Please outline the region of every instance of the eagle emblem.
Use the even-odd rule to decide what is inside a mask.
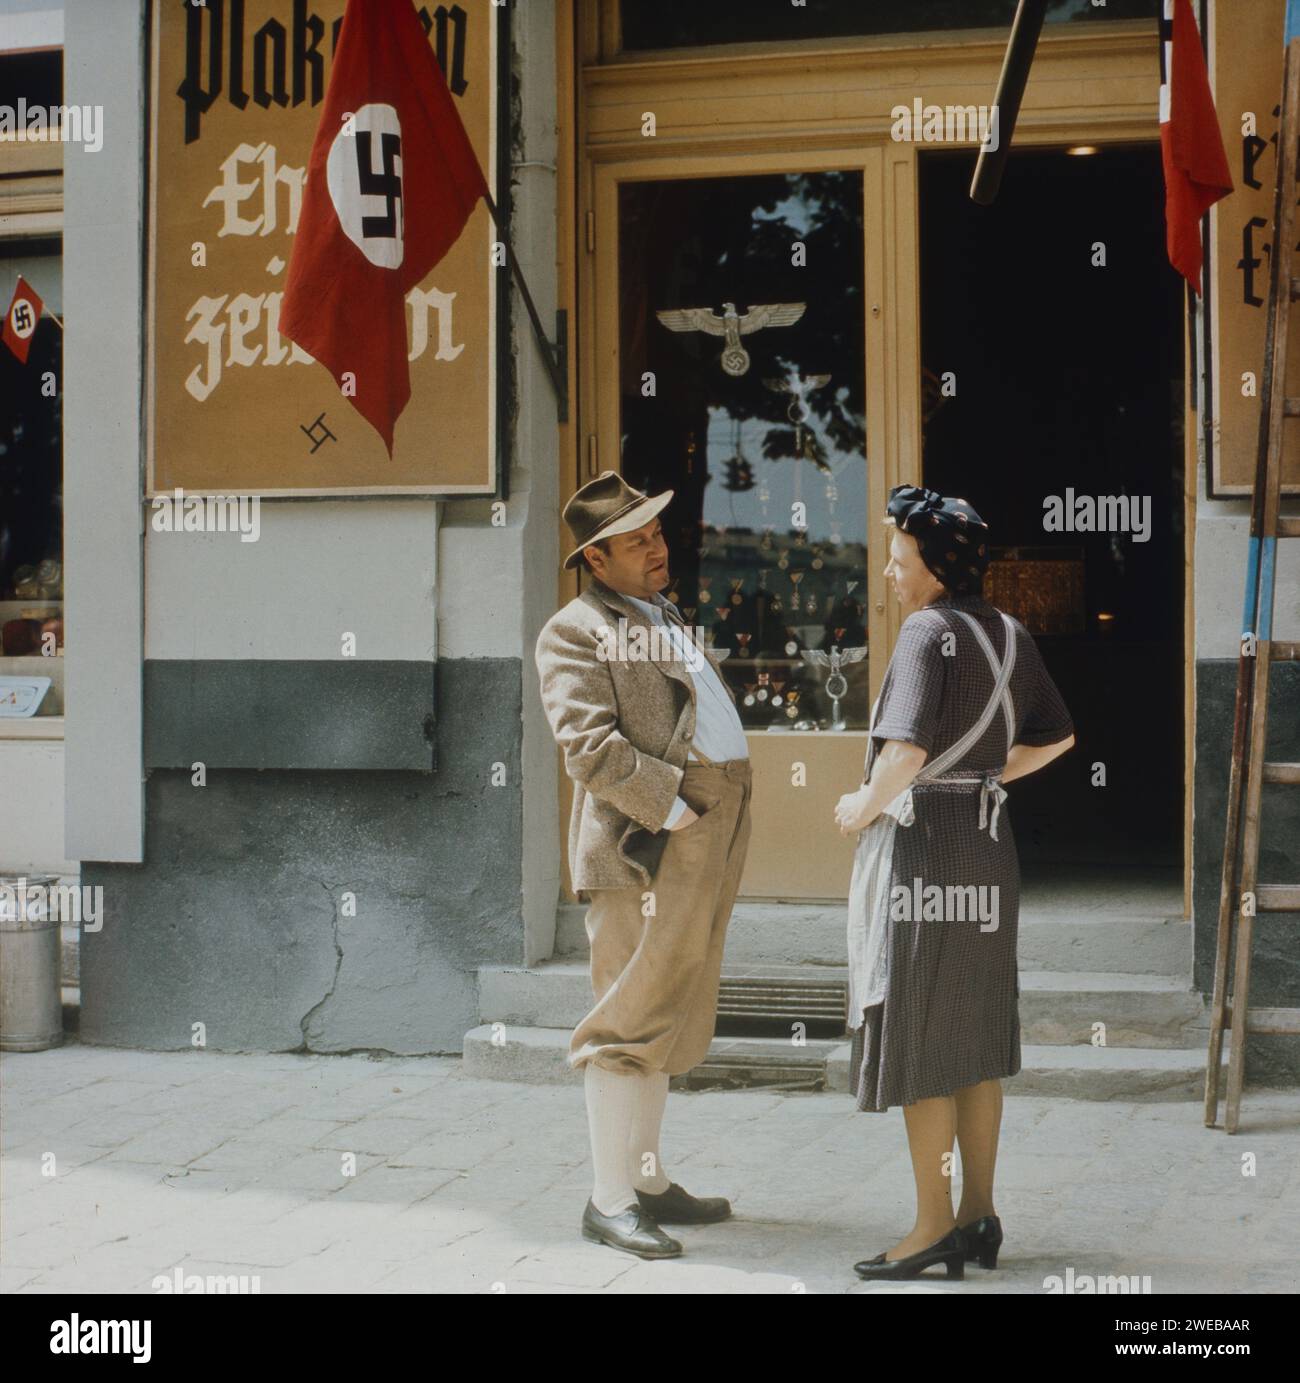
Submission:
[[[834,731],[843,731],[846,727],[839,704],[848,692],[848,682],[842,671],[843,667],[860,661],[867,655],[868,647],[862,646],[842,649],[834,644],[829,652],[819,650],[800,650],[800,655],[806,663],[814,667],[831,669],[824,688],[832,701],[832,719],[829,728]]]
[[[724,372],[734,377],[742,376],[750,369],[751,358],[740,342],[740,337],[768,327],[789,326],[799,321],[806,309],[806,303],[784,303],[750,306],[746,313],[740,314],[733,302],[724,302],[721,316],[708,307],[662,310],[655,313],[662,326],[676,332],[702,331],[708,334],[724,337],[721,365]]]

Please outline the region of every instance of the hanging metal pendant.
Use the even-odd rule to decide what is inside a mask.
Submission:
[[[787,416],[794,426],[794,454],[797,459],[806,457],[815,459],[811,433],[804,425],[810,413],[806,400],[808,393],[825,386],[832,377],[829,373],[805,376],[794,370],[785,379],[767,378],[762,379],[763,386],[773,392],[790,395],[790,402],[787,408]]]

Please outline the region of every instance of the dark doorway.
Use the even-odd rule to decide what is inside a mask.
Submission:
[[[1017,839],[1027,874],[1094,865],[1182,869],[1184,786],[1183,290],[1164,250],[1163,183],[1158,145],[1102,147],[1088,156],[1057,149],[1012,154],[994,207],[970,202],[971,155],[923,154],[920,160],[924,409],[923,475],[926,486],[969,499],[992,527],[998,557],[986,594],[1030,627],[1075,719],[1077,748],[1046,770],[1010,787]],[[1109,531],[1048,531],[1048,497],[1087,523],[1067,502],[1073,497],[1126,496],[1127,523],[1107,525]]]

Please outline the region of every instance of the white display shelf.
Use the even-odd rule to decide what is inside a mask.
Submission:
[[[39,715],[31,717],[0,718],[0,742],[11,741],[62,741],[65,736],[65,717],[61,715]]]
[[[0,600],[0,623],[19,618],[28,617],[25,613],[30,610],[51,611],[53,615],[44,617],[58,617],[62,615],[64,603],[63,598],[45,598],[41,597],[18,600]]]

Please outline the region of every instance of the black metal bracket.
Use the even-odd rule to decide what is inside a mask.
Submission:
[[[562,308],[556,310],[556,324],[555,341],[552,347],[548,342],[548,349],[553,350],[555,370],[552,377],[558,379],[560,387],[557,392],[557,416],[559,422],[564,423],[569,421],[568,398],[568,376],[569,352],[567,310]]]

